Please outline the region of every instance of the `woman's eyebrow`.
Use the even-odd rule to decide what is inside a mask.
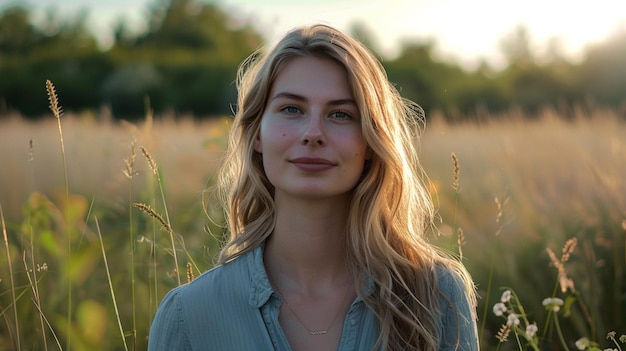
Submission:
[[[284,98],[301,101],[307,101],[307,98],[301,95],[295,94],[296,93],[282,92],[277,92],[272,98],[272,100],[281,99],[279,98]]]
[[[352,105],[355,107],[357,107],[356,101],[355,100],[351,98],[346,98],[348,99],[341,99],[333,100],[329,101],[328,105],[334,106],[345,105]]]
[[[287,92],[278,92],[272,97],[272,101],[273,100],[284,98],[305,102],[309,100],[304,96],[298,94]],[[355,100],[351,98],[343,98],[341,99],[331,100],[326,104],[332,106],[347,105],[352,105],[356,107],[357,105]]]

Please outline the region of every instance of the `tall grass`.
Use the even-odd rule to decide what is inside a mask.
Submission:
[[[33,349],[111,350],[125,348],[145,349],[147,330],[157,305],[165,292],[180,283],[178,263],[171,261],[175,254],[185,258],[198,273],[212,266],[212,253],[216,251],[219,238],[209,234],[217,231],[205,218],[201,195],[206,185],[206,173],[222,155],[222,121],[202,124],[208,134],[197,133],[195,121],[161,121],[157,131],[152,130],[147,120],[138,125],[100,121],[87,116],[69,116],[32,123],[15,116],[2,116],[0,130],[1,149],[0,204],[7,221],[3,226],[6,254],[0,255],[0,313],[4,326],[0,330],[0,349]],[[153,203],[155,213],[168,211],[169,206],[179,210],[177,218],[169,219],[167,237],[159,235],[159,226],[154,224],[154,218],[145,216],[133,204]],[[123,157],[132,141],[153,148],[156,156],[143,166]],[[164,165],[177,169],[175,182],[168,186],[155,163],[162,156]],[[28,158],[19,156],[25,149],[15,148],[23,143],[28,142]],[[160,133],[176,136],[172,139],[160,138]],[[63,139],[62,150],[52,147]],[[152,157],[142,145],[147,162]],[[172,227],[193,235],[180,235]],[[21,257],[30,257],[30,268],[24,261]],[[16,283],[12,283],[4,274],[10,274]],[[193,270],[187,270],[187,276],[193,276]],[[66,311],[66,317],[61,317],[60,311]],[[71,299],[59,297],[71,294]]]
[[[452,126],[436,120],[432,121],[424,138],[422,161],[436,184],[442,221],[441,231],[453,237],[457,223],[461,223],[467,244],[463,251],[465,262],[476,279],[482,297],[480,310],[483,343],[493,343],[499,328],[499,319],[491,310],[500,286],[513,287],[526,307],[526,313],[538,319],[548,311],[540,302],[552,295],[577,301],[560,322],[568,348],[574,348],[577,337],[586,336],[594,340],[603,340],[609,331],[626,332],[626,288],[624,284],[624,229],[619,227],[626,216],[626,143],[623,138],[625,125],[619,111],[581,108],[575,116],[563,116],[550,109],[530,118],[514,114],[492,118],[482,123],[465,123]],[[570,261],[565,265],[575,285],[575,291],[553,293],[555,277],[559,274],[545,249],[556,250],[571,238],[576,238],[579,244]],[[459,189],[453,188],[454,165],[447,164],[453,151],[461,163],[462,175]],[[452,240],[439,240],[444,245]],[[564,348],[558,343],[550,347]]]
[[[5,250],[0,259],[0,349],[145,350],[150,321],[161,298],[171,288],[182,283],[181,270],[185,271],[188,279],[211,267],[221,239],[221,210],[202,195],[212,183],[212,174],[222,155],[229,118],[199,121],[189,117],[161,116],[134,123],[112,121],[105,110],[97,114],[54,116],[32,123],[18,116],[0,116],[0,211]],[[515,111],[474,123],[448,124],[433,115],[423,136],[420,156],[431,181],[431,190],[440,212],[438,244],[458,253],[476,279],[481,297],[479,309],[482,350],[534,347],[519,330],[502,328],[503,320],[493,313],[493,305],[501,300],[501,287],[510,287],[514,297],[507,311],[523,309],[521,322],[541,326],[539,349],[571,349],[582,336],[602,346],[608,331],[626,332],[626,238],[626,142],[626,124],[615,110],[579,109],[576,115],[566,117],[548,109],[536,116],[523,116]],[[565,260],[550,258],[572,237],[578,243]],[[558,313],[548,309],[542,303],[547,297],[572,301]],[[559,289],[563,271],[575,288]],[[145,162],[137,162],[138,147]],[[506,334],[513,342],[501,342]]]
[[[72,259],[72,244],[70,232],[68,207],[70,202],[69,199],[69,181],[67,169],[67,164],[61,119],[61,115],[63,114],[63,110],[59,103],[57,94],[53,83],[49,80],[46,81],[46,86],[49,102],[49,107],[57,122],[59,139],[60,143],[62,160],[64,172],[65,196],[65,201],[66,207],[63,208],[66,224],[67,249],[66,253],[67,257],[66,261],[67,281],[67,324],[71,323],[72,317],[72,307],[73,303],[72,298],[73,282],[69,273],[71,268],[70,266]],[[66,340],[66,349],[71,350],[71,339],[72,333],[68,333]]]
[[[4,214],[0,203],[0,217],[5,248],[7,257],[8,257],[7,264],[9,272],[10,284],[10,291],[11,297],[10,302],[13,307],[14,326],[15,334],[15,338],[11,334],[11,330],[9,330],[9,337],[12,342],[14,338],[18,350],[22,349],[21,348],[21,338],[19,328],[19,322],[17,308],[16,309],[17,302],[15,280],[13,273],[13,269],[11,255],[8,238]],[[4,314],[5,310],[2,310],[3,314]]]

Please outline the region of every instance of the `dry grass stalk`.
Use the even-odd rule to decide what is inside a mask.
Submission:
[[[50,80],[46,80],[46,88],[48,95],[49,103],[50,103],[49,107],[54,115],[59,120],[63,113],[63,109],[62,108],[59,104],[58,97],[55,88],[53,84]]]
[[[170,225],[164,220],[162,216],[155,212],[149,205],[142,203],[134,203],[131,205],[146,213],[157,220],[163,227],[164,231],[165,230],[172,235],[173,231]]]
[[[34,160],[34,144],[32,139],[30,139],[29,144],[29,153],[28,162],[30,162]]]
[[[193,268],[192,270],[192,265],[189,261],[186,265],[187,281],[188,283],[192,281],[194,279]]]
[[[132,312],[133,338],[133,349],[136,349],[135,345],[136,343],[136,332],[137,328],[136,317],[135,283],[135,244],[133,232],[133,227],[132,224],[129,228],[130,248],[131,253],[130,256],[131,289]],[[125,168],[123,171],[124,176],[129,180],[129,199],[132,204],[132,180],[134,175],[138,173],[134,171],[134,164],[136,157],[136,140],[134,137],[130,145],[131,149],[131,153],[129,158],[124,159]],[[132,223],[133,221],[132,211],[129,211],[129,222]]]
[[[45,321],[46,325],[51,332],[57,346],[59,350],[62,350],[62,347],[58,338],[52,326],[49,321],[45,316],[37,303],[33,305],[37,308],[39,314],[43,319]],[[48,349],[46,343],[45,345],[44,343],[46,351]]]
[[[496,335],[496,338],[501,342],[505,342],[507,339],[509,335],[511,330],[509,326],[505,324],[503,324],[500,329]]]
[[[572,292],[576,292],[573,280],[568,277],[567,271],[562,261],[558,259],[556,255],[552,249],[546,247],[546,251],[553,265],[557,268],[559,284],[561,289],[561,292],[565,293],[569,288]]]
[[[457,230],[457,244],[459,252],[460,259],[464,258],[463,257],[463,251],[462,249],[465,243],[465,238],[463,230],[460,226]]]
[[[147,160],[152,171],[154,175],[157,175],[157,166],[155,161],[147,150],[147,149],[142,146],[140,146],[140,149]]]
[[[459,191],[460,168],[459,161],[457,155],[453,152],[451,155],[451,157],[454,169],[454,174],[452,186],[455,191]]]
[[[503,213],[503,204],[501,200],[497,197],[495,198],[496,208],[497,206],[496,224],[498,224],[499,225],[497,230],[495,234],[495,236],[499,236],[499,235],[502,231],[502,229],[503,225],[501,224]]]
[[[67,275],[68,279],[67,281],[68,295],[67,303],[68,307],[67,312],[67,320],[68,322],[72,320],[72,308],[73,304],[72,295],[72,289],[73,289],[71,277],[69,273],[71,269],[70,263],[72,262],[71,237],[69,231],[70,231],[69,220],[69,181],[68,176],[66,154],[64,145],[64,141],[61,122],[61,116],[63,112],[62,108],[59,104],[58,97],[54,85],[50,80],[46,80],[46,88],[50,104],[49,106],[57,121],[62,157],[64,170],[65,188],[65,200],[67,205],[64,210],[64,214],[67,225],[66,227],[67,245],[67,255],[66,266],[65,268],[68,273]],[[69,332],[66,342],[66,349],[71,349],[72,334]]]
[[[128,158],[124,159],[125,168],[123,171],[124,176],[130,180],[132,177],[138,173],[134,170],[134,164],[136,157],[136,140],[134,139],[131,143],[131,154]]]
[[[561,262],[564,263],[568,261],[575,248],[577,245],[577,238],[571,238],[566,241],[566,242],[563,247],[562,252]]]
[[[502,219],[503,212],[502,207],[503,209],[502,203],[500,199],[496,197],[495,199],[496,207],[497,205],[497,210],[496,223],[500,223],[501,219]]]
[[[114,291],[110,272],[101,232],[98,221],[97,217],[94,218],[99,240],[102,253],[103,257],[104,265],[106,272],[110,293],[112,300],[115,312],[117,319],[119,331],[121,336],[125,351],[128,351],[128,347],[125,338],[125,334],[122,327],[120,315],[118,306]]]
[[[174,238],[174,234],[170,224],[169,216],[162,183],[159,175],[156,162],[145,147],[141,146],[140,145],[140,149],[147,160],[152,171],[155,176],[156,176],[158,185],[159,185],[161,197],[163,202],[165,217],[167,220],[166,222],[161,216],[155,217],[163,224],[165,229],[169,232],[171,241],[172,249],[172,253],[175,263],[175,269],[178,285],[181,285],[181,280],[178,274],[178,263],[175,242]],[[152,210],[153,215],[157,215]]]
[[[33,296],[31,300],[39,312],[39,316],[44,348],[46,350],[48,350],[47,340],[44,325],[44,319],[45,317],[41,309],[40,296],[37,281],[37,273],[43,270],[46,271],[47,269],[47,264],[45,263],[42,265],[37,264],[36,269],[30,269],[27,263],[26,256],[26,251],[24,251],[22,256],[22,260],[32,293]],[[34,263],[34,255],[31,255],[31,259]],[[32,271],[32,277],[30,276]]]
[[[61,149],[63,157],[63,162],[66,166],[64,141],[63,136],[60,117],[61,117],[63,113],[63,109],[59,104],[58,97],[55,88],[53,84],[50,80],[46,80],[46,87],[50,105],[48,106],[57,120],[58,127],[60,139]],[[66,188],[68,188],[67,171],[66,172]],[[65,166],[66,170],[68,168]]]
[[[157,220],[162,225],[164,230],[165,230],[169,233],[172,247],[172,255],[174,259],[175,269],[174,267],[174,272],[176,276],[179,285],[181,285],[181,281],[180,277],[178,273],[178,262],[176,250],[176,246],[174,240],[174,234],[173,230],[169,224],[164,220],[162,216],[157,213],[148,205],[141,203],[134,203],[131,205],[148,214]]]
[[[9,276],[11,287],[11,295],[14,314],[15,329],[16,333],[17,350],[21,350],[21,340],[19,328],[19,322],[17,308],[17,300],[16,296],[15,283],[13,274],[12,263],[9,244],[8,237],[4,215],[1,204],[0,205],[0,218],[2,226],[2,229],[7,258],[9,272]]]

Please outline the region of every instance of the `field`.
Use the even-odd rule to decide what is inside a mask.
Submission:
[[[18,116],[0,116],[0,204],[4,245],[0,259],[0,350],[96,350],[145,349],[150,320],[162,296],[171,288],[211,267],[222,237],[222,216],[210,189],[224,146],[228,117],[197,122],[194,118],[160,116],[133,123],[113,121],[105,110],[96,115],[67,115],[31,123]],[[526,340],[513,329],[508,341],[501,344],[496,337],[506,320],[491,311],[506,286],[515,292],[514,307],[526,310],[520,328],[536,321],[541,350],[572,348],[582,336],[598,342],[600,349],[617,346],[605,337],[609,331],[626,334],[626,124],[617,111],[580,107],[567,118],[550,109],[529,117],[513,110],[505,115],[478,119],[483,122],[446,123],[436,115],[430,116],[420,141],[420,155],[440,214],[431,240],[460,255],[475,279],[480,296],[478,310],[482,349],[515,349]],[[559,312],[550,312],[541,304],[546,297],[558,297],[566,301]],[[562,248],[571,238],[569,247],[563,255]],[[453,158],[459,163],[456,173]]]

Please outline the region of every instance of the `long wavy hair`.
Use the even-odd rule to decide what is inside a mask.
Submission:
[[[417,135],[424,122],[424,111],[415,103],[403,99],[389,81],[379,60],[359,41],[329,26],[314,25],[289,31],[271,50],[254,52],[240,67],[237,78],[238,100],[227,151],[218,184],[225,205],[230,237],[220,253],[219,262],[226,263],[262,244],[272,233],[275,225],[274,188],[265,175],[260,154],[254,150],[253,142],[258,135],[261,121],[273,83],[284,65],[295,57],[309,56],[331,59],[343,66],[347,72],[350,86],[361,115],[362,133],[373,155],[366,166],[362,178],[353,190],[345,236],[346,257],[360,295],[378,318],[380,334],[376,346],[384,350],[411,350],[436,351],[440,345],[436,321],[441,296],[437,284],[436,265],[444,265],[464,280],[470,303],[475,304],[474,286],[468,273],[458,261],[427,242],[426,234],[432,226],[435,210],[424,182],[425,178],[417,156]],[[374,293],[367,294],[364,290],[366,279],[374,283]]]

